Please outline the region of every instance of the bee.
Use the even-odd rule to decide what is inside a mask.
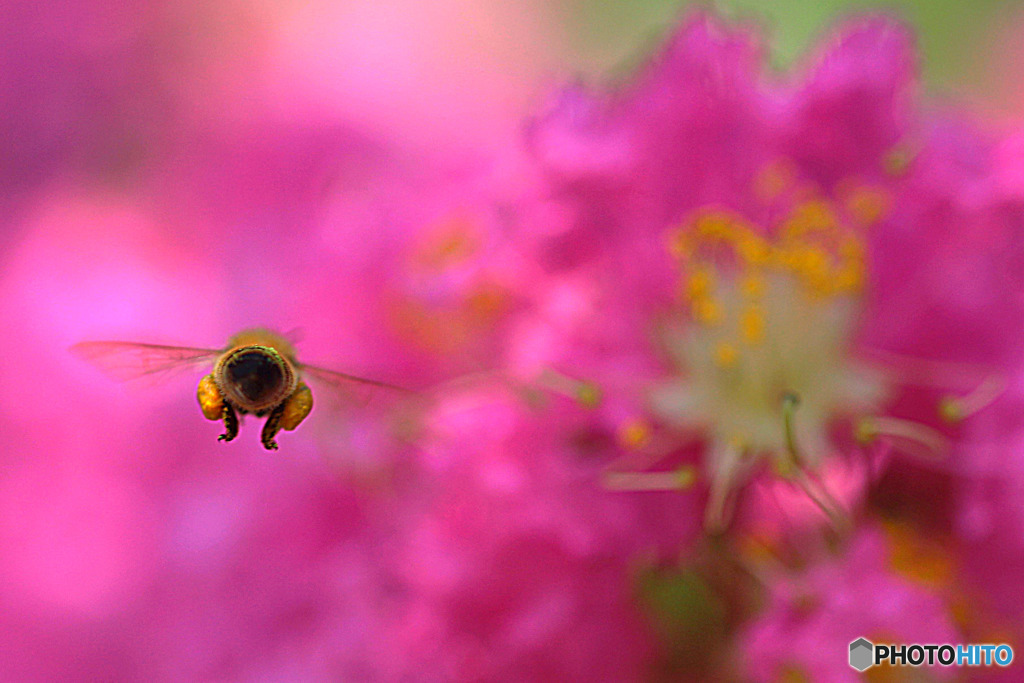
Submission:
[[[238,435],[240,414],[267,418],[261,433],[261,442],[267,450],[278,450],[276,436],[280,430],[294,430],[311,412],[313,405],[312,392],[304,381],[307,376],[340,388],[375,387],[404,392],[402,388],[386,383],[299,363],[292,343],[283,336],[262,328],[243,330],[230,338],[225,349],[210,349],[110,341],[81,342],[71,347],[72,352],[119,380],[159,374],[189,365],[213,362],[213,370],[198,383],[197,397],[202,413],[207,419],[223,421],[225,431],[217,440],[230,442]]]

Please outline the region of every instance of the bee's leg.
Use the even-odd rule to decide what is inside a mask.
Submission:
[[[270,412],[262,431],[261,440],[265,448],[269,450],[277,450],[278,446],[273,437],[281,430],[281,420],[285,410],[285,404],[281,403]]]
[[[218,437],[218,441],[231,441],[238,435],[238,418],[231,404],[225,401],[223,405],[222,416],[226,432]]]
[[[212,420],[223,420],[225,427],[225,433],[219,436],[218,440],[230,441],[236,437],[238,432],[238,420],[233,408],[222,396],[212,374],[208,374],[200,381],[197,391],[197,397],[203,413],[206,418]]]
[[[288,398],[284,403],[284,413],[281,420],[281,428],[290,431],[295,429],[305,418],[311,412],[313,405],[312,394],[308,386],[300,382],[297,388]]]

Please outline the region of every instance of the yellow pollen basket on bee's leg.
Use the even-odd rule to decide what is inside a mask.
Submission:
[[[202,378],[198,386],[197,393],[198,402],[205,417],[210,420],[216,420],[221,419],[224,405],[224,400],[216,384],[212,374],[208,374]]]
[[[212,373],[203,377],[197,388],[197,397],[204,416],[210,420],[223,420],[226,432],[218,437],[218,441],[231,441],[237,436],[239,424],[235,411],[231,404],[225,400],[216,383]]]
[[[287,400],[284,405],[284,411],[282,415],[280,424],[281,428],[290,431],[296,429],[299,424],[308,416],[312,409],[313,405],[312,393],[306,384],[300,381],[296,390]]]
[[[295,391],[283,402],[277,406],[270,412],[261,434],[261,440],[265,448],[276,451],[278,447],[274,437],[281,429],[292,431],[302,422],[312,409],[312,393],[304,383],[300,382]]]

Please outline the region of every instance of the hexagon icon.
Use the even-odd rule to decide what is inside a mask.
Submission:
[[[862,637],[850,643],[849,662],[850,666],[862,672],[873,665],[873,644]]]

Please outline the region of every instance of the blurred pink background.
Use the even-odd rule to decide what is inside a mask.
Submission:
[[[384,635],[373,626],[387,608],[372,572],[379,541],[369,544],[361,482],[384,465],[357,426],[341,429],[331,420],[330,397],[318,396],[318,411],[275,455],[262,451],[251,422],[231,448],[217,442],[218,425],[200,420],[194,396],[198,373],[187,372],[156,385],[116,385],[68,353],[69,345],[84,339],[118,339],[217,347],[241,327],[302,328],[302,359],[417,387],[480,360],[404,341],[381,297],[402,298],[403,277],[414,257],[396,246],[397,231],[441,220],[462,201],[432,193],[494,137],[512,130],[547,60],[539,18],[526,4],[516,11],[472,3],[324,3],[296,6],[267,3],[84,3],[62,7],[17,2],[0,9],[3,135],[0,300],[9,356],[0,366],[0,430],[6,437],[0,486],[0,632],[0,658],[4,680],[354,680]]]
[[[701,545],[702,499],[691,492],[610,495],[595,484],[617,444],[607,425],[634,417],[614,400],[598,415],[583,409],[572,377],[537,409],[488,373],[500,366],[513,377],[540,381],[548,364],[579,359],[569,341],[620,332],[587,327],[602,310],[584,270],[563,273],[559,240],[570,234],[568,209],[537,191],[550,177],[524,160],[523,133],[589,55],[598,74],[625,55],[647,53],[643,27],[630,26],[636,45],[580,48],[558,3],[387,0],[374,3],[38,3],[17,0],[0,6],[0,310],[5,340],[0,384],[0,678],[16,681],[626,680],[712,676],[670,643],[719,636],[714,630],[659,619],[657,567],[688,552],[716,554]],[[329,391],[314,389],[318,407],[297,431],[280,435],[280,452],[264,452],[251,419],[232,444],[217,443],[220,425],[202,420],[193,395],[202,371],[185,371],[158,383],[115,384],[67,351],[81,340],[111,339],[217,348],[242,327],[301,330],[300,360],[436,393],[413,441],[400,435],[391,413],[335,405]],[[772,621],[798,603],[800,590],[780,578],[783,589],[748,626],[710,597],[682,606],[739,635],[737,647],[756,654],[789,626]],[[869,556],[872,575],[940,640],[953,630],[945,608],[884,572],[877,528],[870,524],[849,550],[854,564]],[[1019,21],[1000,35],[993,98],[974,105],[1004,127],[1019,125],[1020,81],[999,74],[1020,72]],[[1022,196],[1021,135],[1000,138],[995,164],[1004,196]],[[808,581],[818,587],[854,580],[833,557]],[[609,372],[614,384],[648,368],[628,356]],[[1011,494],[1024,483],[1018,446],[1007,459]],[[779,670],[726,668],[730,676],[772,679]],[[1001,488],[990,495],[997,511],[1017,500]],[[829,667],[813,667],[816,680],[830,680]],[[519,213],[509,207],[525,195],[532,201]],[[596,242],[565,258],[588,258]]]

